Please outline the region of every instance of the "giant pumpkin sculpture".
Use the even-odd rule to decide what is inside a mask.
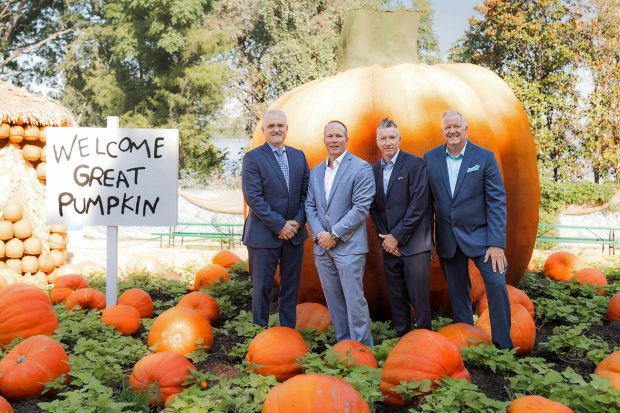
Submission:
[[[412,45],[416,45],[417,17],[402,17],[405,12],[376,12],[358,9],[344,25],[344,66],[346,70],[295,88],[278,99],[271,107],[283,110],[287,113],[289,129],[286,143],[304,151],[311,168],[324,161],[327,156],[322,139],[323,128],[329,120],[338,119],[348,126],[348,150],[371,163],[378,161],[380,154],[375,142],[375,128],[382,118],[388,116],[398,124],[402,139],[401,148],[419,156],[444,142],[440,130],[440,115],[449,108],[462,112],[467,120],[470,140],[476,144],[493,151],[500,166],[507,195],[507,256],[509,264],[507,282],[514,285],[519,282],[531,257],[538,225],[539,187],[535,145],[524,109],[507,84],[492,71],[470,64],[417,64],[417,53],[411,53]],[[390,312],[380,256],[380,248],[374,227],[371,223],[368,227],[370,250],[367,256],[364,280],[365,292],[373,318],[386,318]],[[325,302],[314,263],[312,241],[307,239],[305,246],[299,302]],[[431,265],[431,302],[436,307],[447,304],[447,287],[439,265]],[[258,124],[251,146],[256,147],[265,142]],[[367,57],[362,67],[345,59],[353,55]],[[384,44],[370,50],[375,39],[384,39]],[[366,50],[351,50],[352,43],[361,44]],[[403,55],[397,48],[408,48]],[[355,36],[347,37],[347,31],[354,32]]]

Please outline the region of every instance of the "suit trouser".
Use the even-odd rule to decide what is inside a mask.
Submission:
[[[327,250],[323,255],[315,255],[315,262],[336,335],[337,341],[351,339],[356,340],[368,346],[373,346],[370,328],[370,316],[367,302],[364,296],[363,285],[363,278],[365,262],[365,254],[345,255],[339,255]]]
[[[510,335],[511,322],[510,305],[505,279],[505,273],[493,272],[491,258],[485,264],[484,255],[471,258],[480,271],[483,279],[488,300],[488,306],[493,343],[500,349],[513,347]],[[457,245],[455,255],[451,258],[440,258],[442,268],[447,280],[452,308],[454,321],[473,324],[472,305],[470,295],[471,286],[468,269],[468,258]]]
[[[301,266],[303,255],[303,244],[295,245],[285,240],[279,248],[248,248],[249,265],[253,288],[252,299],[253,323],[263,326],[268,326],[269,310],[269,301],[276,269],[279,261],[280,267],[280,286],[278,307],[279,311],[280,325],[288,327],[295,328],[296,320],[296,309],[300,280]]]
[[[415,311],[417,328],[431,329],[431,313],[429,293],[429,277],[430,251],[409,256],[398,257],[384,251],[383,256],[384,270],[387,283],[394,330],[398,336],[402,336],[411,330],[411,312],[410,305],[414,305]]]

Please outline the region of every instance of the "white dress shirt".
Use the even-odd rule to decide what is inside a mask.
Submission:
[[[324,186],[325,192],[325,198],[328,202],[331,190],[333,183],[335,177],[339,166],[347,151],[346,151],[333,161],[333,166],[331,169],[329,166],[329,158],[327,159],[324,179],[325,187]]]

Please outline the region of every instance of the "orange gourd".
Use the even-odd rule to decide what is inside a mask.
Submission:
[[[0,347],[5,347],[15,338],[25,338],[38,335],[52,336],[59,324],[48,296],[40,288],[25,284],[14,284],[0,290]]]
[[[0,396],[0,413],[14,413],[14,411],[12,407],[9,403],[4,397]]]
[[[230,280],[230,276],[227,270],[223,266],[216,264],[210,264],[200,269],[196,274],[194,284],[194,290],[198,290],[202,288],[208,288],[216,282],[225,282]]]
[[[205,351],[209,351],[213,344],[213,332],[210,324],[208,320],[198,313],[190,309],[186,308],[173,307],[165,311],[156,318],[151,328],[148,338],[148,346],[151,347],[155,346],[154,352],[174,352],[184,356],[195,350],[198,346],[202,346]]]
[[[491,344],[491,339],[483,329],[466,323],[456,323],[445,326],[439,330],[437,332],[459,347],[464,346],[466,347],[471,346],[477,346],[483,344]]]
[[[160,352],[148,355],[139,360],[133,367],[128,383],[133,393],[147,393],[150,404],[162,404],[170,397],[184,389],[184,383],[193,370],[196,370],[195,366],[183,356],[173,352]]]
[[[134,307],[139,311],[141,318],[149,318],[153,316],[154,312],[154,307],[152,299],[149,294],[145,291],[139,288],[134,288],[127,290],[120,295],[118,299],[118,304],[130,305],[130,306]]]
[[[519,304],[513,304],[511,307],[511,327],[510,334],[513,345],[517,349],[515,354],[520,355],[529,354],[533,349],[536,336],[536,329],[534,321],[529,312],[526,308]],[[480,316],[475,325],[481,328],[491,338],[491,331],[489,313],[488,308]]]
[[[620,391],[620,350],[619,350],[609,355],[599,363],[594,372],[601,377],[608,379],[611,383],[612,388]]]
[[[381,391],[386,396],[385,403],[393,406],[405,404],[400,394],[392,390],[403,381],[409,382],[414,380],[421,381],[426,379],[439,380],[445,377],[460,378],[470,381],[470,375],[463,363],[459,348],[441,334],[424,329],[419,329],[408,333],[400,339],[396,345],[390,352],[384,364],[381,374]]]
[[[337,359],[344,364],[348,366],[362,366],[362,365],[374,368],[378,367],[377,362],[370,348],[355,340],[342,340],[334,345],[329,351],[336,355]]]
[[[265,376],[274,375],[277,381],[284,381],[302,372],[302,366],[298,363],[297,358],[303,356],[310,351],[308,346],[299,332],[291,328],[278,326],[270,328],[259,333],[250,342],[246,356],[250,371]]]
[[[40,396],[44,390],[45,383],[53,381],[70,371],[69,359],[62,346],[55,339],[42,335],[37,335],[26,339],[13,348],[0,362],[0,393],[11,400],[22,400]],[[66,383],[70,379],[67,374]]]
[[[314,373],[298,375],[272,388],[269,392],[263,404],[262,413],[354,413],[370,413],[371,411],[367,403],[352,385],[340,378]]]
[[[547,259],[543,267],[543,272],[545,276],[557,281],[568,281],[573,277],[578,260],[574,254],[564,251],[560,251],[551,254]]]
[[[533,395],[529,395],[527,396],[523,396],[512,401],[508,408],[507,413],[573,413],[573,410],[561,403],[553,401],[541,396]]]
[[[102,310],[106,305],[106,299],[105,294],[95,289],[87,287],[76,290],[70,294],[66,299],[66,310],[72,311],[76,306],[83,310],[94,309]]]
[[[328,308],[321,304],[317,303],[301,303],[296,306],[296,322],[295,329],[299,331],[303,329],[313,329],[320,332],[326,332],[331,322],[331,317]]]
[[[235,254],[231,252],[226,250],[222,250],[215,255],[212,259],[212,263],[219,265],[225,268],[227,268],[238,262],[243,261],[240,257]]]
[[[101,317],[104,324],[114,327],[118,332],[124,335],[131,335],[137,332],[141,325],[141,319],[139,311],[134,307],[127,305],[120,304],[111,306],[104,309]]]
[[[594,268],[584,268],[575,273],[575,275],[570,279],[575,281],[581,285],[588,285],[601,286],[598,290],[598,295],[605,295],[605,290],[602,286],[608,285],[607,279],[604,274],[600,271]]]
[[[514,304],[519,304],[526,308],[532,317],[533,319],[535,316],[535,308],[533,303],[527,294],[521,290],[517,288],[507,284],[507,290],[511,307]],[[477,311],[479,315],[483,313],[488,307],[488,303],[486,293],[485,293],[481,299]]]
[[[620,292],[613,295],[608,304],[607,315],[607,319],[609,322],[618,321],[620,320]]]
[[[183,297],[181,299],[177,305],[177,307],[190,309],[195,311],[211,322],[215,321],[219,318],[220,312],[219,306],[216,300],[209,295],[200,291],[194,291],[194,292],[187,294]]]
[[[54,280],[54,286],[51,291],[50,295],[52,304],[57,304],[65,301],[70,294],[76,290],[89,287],[89,285],[87,280],[81,275],[77,274],[72,274],[70,275],[65,275],[58,277]]]

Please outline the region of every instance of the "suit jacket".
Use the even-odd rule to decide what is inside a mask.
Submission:
[[[287,189],[285,178],[277,160],[270,146],[266,143],[250,151],[244,157],[242,167],[242,189],[245,201],[249,208],[249,212],[245,222],[242,240],[245,246],[256,248],[279,248],[284,241],[277,236],[288,220],[293,219],[301,224],[301,228],[291,242],[296,245],[300,245],[307,237],[307,231],[305,227],[306,218],[304,204],[307,194],[309,175],[309,169],[304,152],[286,145],[286,153],[289,165],[289,183],[290,189]]]
[[[453,196],[451,195],[445,154],[446,146],[442,145],[425,154],[435,214],[435,233],[438,255],[443,258],[450,258],[454,255],[457,244],[468,257],[475,257],[484,255],[489,246],[505,248],[506,212],[506,199],[503,183],[495,157],[491,152],[468,142],[459,172]]]
[[[324,182],[326,163],[322,162],[313,169],[310,175],[310,181],[306,203],[306,212],[310,229],[314,240],[314,254],[323,255],[326,251],[317,244],[316,237],[321,231],[334,232],[339,236],[340,240],[332,250],[336,254],[343,255],[360,254],[368,252],[368,242],[365,222],[375,190],[375,184],[370,165],[361,159],[347,152],[337,170],[328,200],[326,202]]]
[[[376,184],[376,192],[370,210],[370,215],[379,234],[391,234],[399,241],[398,248],[402,255],[407,256],[433,250],[432,234],[433,219],[429,193],[427,170],[425,162],[422,158],[400,150],[392,171],[388,185],[386,195],[383,190],[383,169],[380,161],[373,165],[373,171]]]

